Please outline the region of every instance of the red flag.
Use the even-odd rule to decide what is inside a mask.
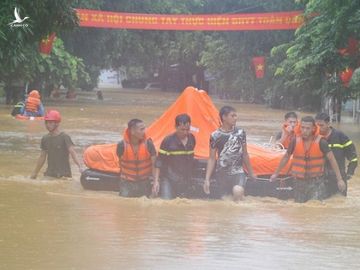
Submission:
[[[348,46],[346,48],[338,49],[339,54],[343,56],[353,55],[358,53],[359,48],[358,47],[359,41],[352,37],[351,36],[348,40]]]
[[[253,67],[255,72],[256,78],[262,78],[264,77],[265,69],[265,57],[261,56],[257,57],[253,57],[252,60]]]
[[[359,41],[354,38],[350,37],[348,41],[348,47],[347,49],[350,55],[356,54],[358,51],[358,47]]]
[[[40,44],[39,45],[39,49],[40,53],[46,54],[50,54],[52,49],[53,43],[56,36],[57,35],[53,32],[47,37],[41,40]]]
[[[353,69],[351,68],[346,68],[345,70],[340,73],[340,78],[343,83],[343,84],[345,87],[349,87],[349,83],[352,77],[353,73]]]

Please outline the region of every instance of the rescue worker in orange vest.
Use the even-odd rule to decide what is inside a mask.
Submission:
[[[123,197],[132,197],[151,196],[151,178],[153,178],[155,171],[154,167],[156,159],[156,149],[151,139],[146,137],[145,132],[146,127],[143,121],[138,119],[133,119],[128,122],[128,127],[124,133],[123,140],[118,143],[117,148],[117,154],[119,158],[120,168],[120,186],[119,195]],[[157,187],[158,189],[158,182]]]
[[[282,131],[279,132],[276,136],[276,143],[281,145],[286,149],[288,148],[292,138],[295,136],[295,127],[297,126],[298,122],[298,118],[296,113],[294,112],[289,112],[285,114],[285,121],[283,124]]]
[[[25,102],[25,106],[24,115],[27,116],[31,116],[35,117],[44,116],[44,108],[40,98],[40,93],[36,90],[32,90],[29,94]]]
[[[339,190],[344,191],[346,187],[346,185],[342,177],[336,160],[326,140],[316,133],[316,126],[314,118],[310,116],[306,116],[301,119],[301,136],[297,136],[293,138],[277,169],[271,177],[270,181],[276,180],[281,170],[285,167],[291,156],[293,156],[291,168],[291,174],[294,178],[294,196],[295,202],[303,203],[309,200],[324,200],[327,196],[327,190],[325,184],[324,174],[325,158],[326,157],[336,175],[337,183]]]

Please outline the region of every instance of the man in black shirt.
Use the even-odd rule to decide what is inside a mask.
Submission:
[[[329,148],[333,151],[334,155],[339,167],[341,175],[345,181],[351,178],[352,174],[353,175],[358,163],[357,159],[357,155],[355,146],[351,140],[342,132],[330,126],[330,117],[325,113],[320,113],[315,116],[316,123],[320,130],[320,134],[327,140]],[[328,180],[326,183],[328,192],[328,197],[339,192],[336,182],[336,177],[334,172],[331,168],[327,162],[326,167],[326,172]],[[347,187],[342,193],[345,197],[347,193]],[[346,170],[345,158],[349,161],[348,165]]]
[[[155,179],[154,183],[159,183],[159,176],[161,179],[160,192],[160,196],[165,199],[171,199],[177,197],[189,197],[193,186],[194,186],[192,175],[194,167],[194,150],[196,143],[194,135],[190,133],[191,117],[186,114],[180,114],[175,119],[176,132],[165,137],[161,144],[158,157],[156,163]],[[158,187],[154,186],[153,193],[157,193]]]

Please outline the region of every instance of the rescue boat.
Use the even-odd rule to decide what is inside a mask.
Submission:
[[[195,156],[197,163],[196,169],[193,173],[195,181],[195,197],[200,198],[205,198],[209,197],[203,191],[202,187],[205,176],[206,165],[206,161],[209,154],[209,137],[212,132],[218,128],[220,123],[219,114],[211,99],[204,90],[197,90],[195,87],[187,87],[178,98],[147,130],[147,137],[151,137],[158,151],[162,140],[166,136],[174,132],[174,120],[177,115],[185,112],[191,116],[191,131],[194,135],[196,139]],[[251,162],[254,172],[257,176],[256,180],[248,179],[245,189],[245,195],[275,197],[281,199],[288,199],[293,197],[293,181],[287,174],[290,167],[286,166],[281,173],[281,178],[276,181],[270,182],[269,177],[275,170],[286,150],[276,149],[272,147],[253,144],[248,144],[248,150]],[[83,172],[81,176],[81,183],[84,188],[91,190],[118,191],[119,187],[118,183],[120,170],[116,149],[117,143],[112,144],[94,145],[87,148],[84,152],[83,160],[88,169]],[[217,198],[216,193],[216,182],[212,181],[210,186],[211,192],[210,198]]]

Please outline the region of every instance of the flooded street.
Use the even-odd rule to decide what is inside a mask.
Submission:
[[[360,169],[350,181],[347,198],[336,196],[323,202],[312,202],[301,204],[269,198],[246,197],[245,201],[239,204],[229,201],[211,201],[178,199],[171,201],[144,198],[134,199],[120,198],[115,192],[99,192],[84,190],[80,183],[80,174],[72,162],[73,180],[51,180],[43,176],[31,181],[30,176],[40,152],[40,141],[46,130],[42,121],[20,121],[10,117],[10,106],[0,105],[0,269],[136,269],[341,269],[360,269],[360,260],[357,256],[360,251]],[[114,143],[118,142],[129,118],[142,118],[149,126],[177,98],[178,94],[154,91],[104,90],[104,101],[96,101],[96,93],[80,93],[76,101],[45,102],[46,108],[57,108],[62,114],[61,128],[73,138],[79,158],[87,147],[93,144]],[[239,118],[238,125],[246,129],[249,143],[266,143],[280,128],[285,111],[269,109],[262,105],[252,105],[228,102],[238,110]],[[349,123],[334,126],[340,128],[354,141],[359,153],[360,147],[360,126]],[[213,99],[218,108],[224,105],[224,101]]]

